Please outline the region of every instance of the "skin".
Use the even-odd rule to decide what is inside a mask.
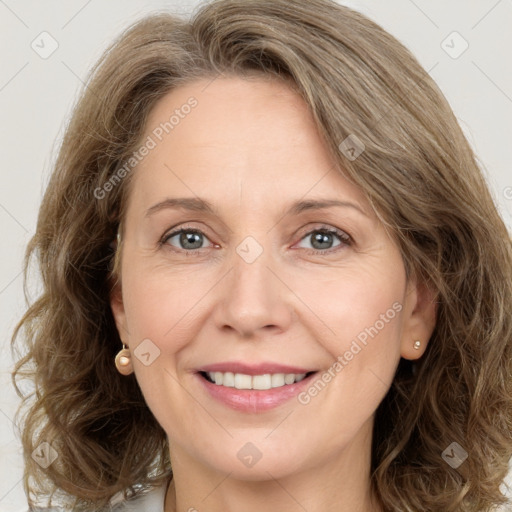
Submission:
[[[160,100],[150,114],[144,139],[193,95],[199,103],[135,168],[124,223],[120,285],[111,295],[111,305],[121,339],[131,348],[131,365],[148,405],[168,436],[175,481],[166,491],[165,512],[194,510],[212,512],[278,510],[284,512],[381,511],[370,495],[369,478],[371,437],[375,411],[390,386],[400,357],[412,359],[422,356],[436,321],[432,297],[423,285],[407,279],[400,251],[370,208],[361,190],[347,181],[332,161],[303,100],[284,83],[260,78],[220,77],[213,81],[201,80],[176,89]],[[194,371],[200,366],[223,361],[270,361],[326,371],[347,350],[357,335],[372,325],[397,302],[402,310],[305,406],[294,399],[268,411],[256,413],[238,412],[209,397]],[[148,208],[169,197],[201,197],[217,208],[217,214],[168,208],[146,217]],[[352,203],[354,207],[333,207],[284,215],[292,201],[308,199],[336,199]],[[180,242],[179,234],[159,245],[161,237],[181,227],[203,231],[195,249]],[[249,264],[235,250],[248,235],[255,239],[264,252]],[[133,353],[143,339],[150,339],[161,353],[147,367]],[[242,464],[236,454],[248,441],[255,445],[263,457],[251,468]],[[315,243],[314,234],[320,228],[337,228],[351,237],[349,243],[333,234],[322,247]],[[414,340],[423,341],[420,350],[413,349]]]

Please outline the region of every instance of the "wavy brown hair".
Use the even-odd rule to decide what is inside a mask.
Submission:
[[[401,359],[393,384],[376,412],[372,452],[372,487],[384,510],[412,512],[489,511],[506,500],[500,491],[512,452],[512,261],[510,240],[472,151],[442,93],[409,51],[385,30],[361,14],[328,0],[213,0],[186,19],[159,12],[137,22],[113,43],[94,67],[70,119],[39,213],[36,232],[28,244],[25,260],[25,287],[30,263],[36,256],[42,278],[42,291],[18,323],[11,340],[19,358],[12,376],[19,394],[25,396],[19,411],[25,460],[25,491],[30,495],[54,497],[58,493],[77,510],[99,510],[120,490],[130,497],[170,478],[171,469],[166,435],[146,405],[134,375],[125,378],[116,371],[113,360],[121,345],[109,304],[115,252],[111,245],[123,216],[132,172],[104,194],[98,194],[139,146],[148,115],[155,103],[174,88],[201,78],[255,75],[285,81],[296,89],[307,103],[335,161],[351,181],[360,187],[399,245],[407,272],[436,290],[437,324],[425,354],[415,366]],[[47,469],[42,469],[30,456],[35,447],[47,440],[59,455]],[[457,471],[443,460],[441,453],[455,441],[469,454]],[[347,159],[338,145],[353,133],[366,147],[356,160]],[[16,383],[26,378],[35,384],[33,394],[24,394]]]

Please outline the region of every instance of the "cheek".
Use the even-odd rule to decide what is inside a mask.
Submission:
[[[322,344],[332,358],[332,363],[299,398],[299,403],[304,404],[308,414],[319,420],[308,427],[307,436],[323,438],[322,429],[328,428],[330,441],[326,441],[325,450],[333,443],[342,446],[368,421],[389,389],[400,357],[400,341],[403,318],[403,304],[404,283],[399,276],[395,279],[363,279],[354,275],[335,282],[325,283],[321,293],[315,293],[315,310],[328,328],[322,340]]]
[[[168,267],[148,268],[144,263],[143,259],[135,257],[125,265],[128,270],[123,277],[123,296],[131,338],[136,346],[143,338],[151,338],[161,345],[165,343],[165,351],[176,351],[180,349],[179,342],[190,336],[194,325],[193,320],[201,310],[201,301],[205,296],[212,285],[208,279],[199,279],[192,269],[181,267],[174,269]]]
[[[353,341],[357,339],[362,348],[369,347],[373,339],[380,341],[375,343],[372,352],[377,356],[396,350],[400,340],[402,317],[401,313],[405,287],[405,277],[397,272],[387,274],[381,270],[373,272],[366,269],[362,271],[340,272],[340,277],[319,280],[299,278],[294,280],[293,286],[298,295],[317,318],[323,335],[322,344],[334,358],[350,349]],[[315,286],[310,285],[315,281]]]
[[[189,397],[183,393],[181,385],[176,378],[180,350],[189,342],[196,328],[194,319],[201,309],[199,302],[200,298],[206,292],[206,284],[203,291],[197,286],[191,287],[192,278],[188,273],[158,269],[145,268],[144,262],[133,257],[125,262],[128,270],[123,274],[123,296],[129,332],[130,347],[133,351],[133,360],[136,379],[149,407],[161,425],[171,425],[176,428],[173,419],[179,410],[181,419],[186,422]],[[194,285],[199,284],[195,278]]]

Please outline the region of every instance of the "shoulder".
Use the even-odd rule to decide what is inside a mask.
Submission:
[[[151,489],[142,494],[127,500],[112,499],[110,508],[102,510],[101,512],[145,512],[149,511],[154,512],[164,512],[164,507],[165,497],[169,481],[168,480],[165,484]],[[26,511],[29,512],[71,512],[61,507],[32,507]]]
[[[164,512],[164,504],[168,481],[167,483],[157,487],[155,487],[148,491],[134,498],[116,503],[112,508],[112,512],[144,512],[148,511],[155,512]]]

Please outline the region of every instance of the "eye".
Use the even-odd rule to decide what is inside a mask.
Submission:
[[[167,234],[160,240],[160,245],[169,245],[178,248],[175,250],[189,252],[204,248],[203,243],[208,239],[203,232],[197,229],[185,228],[184,227]]]
[[[315,252],[320,251],[324,253],[333,252],[351,244],[352,240],[348,234],[338,229],[329,227],[319,227],[306,233],[302,238],[300,242],[310,240],[310,252]],[[196,253],[208,246],[203,245],[209,240],[201,230],[194,228],[181,227],[181,228],[164,235],[158,244],[161,246],[168,246],[177,252]],[[299,244],[299,247],[308,249],[309,248]],[[336,238],[339,242],[336,244]]]
[[[351,244],[351,238],[347,233],[335,228],[322,227],[309,231],[301,240],[309,240],[311,245],[310,249],[313,251],[332,252],[330,249],[342,246],[343,247]],[[337,237],[339,243],[332,246]]]

